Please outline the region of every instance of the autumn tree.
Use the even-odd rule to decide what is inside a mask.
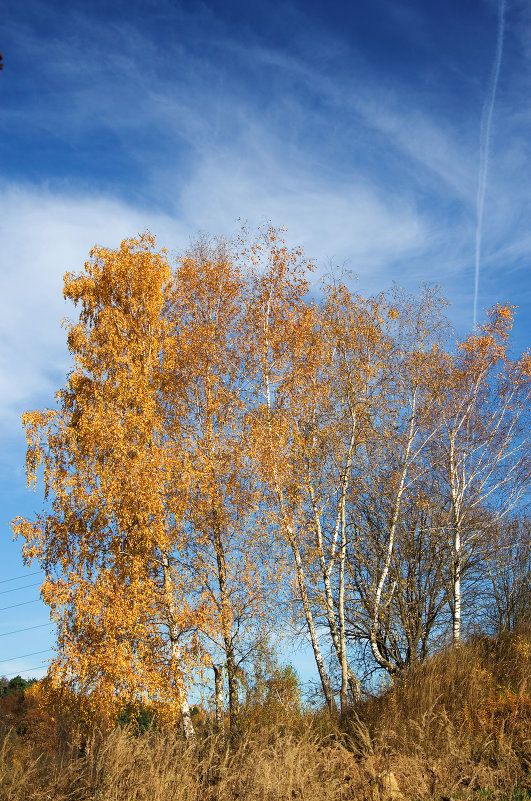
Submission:
[[[332,712],[335,708],[335,695],[323,656],[320,640],[326,636],[326,650],[332,650],[341,675],[340,700],[342,713],[360,697],[360,687],[347,655],[346,612],[347,500],[359,471],[360,454],[366,446],[369,431],[380,415],[379,406],[385,394],[382,374],[386,369],[389,346],[383,323],[388,308],[382,299],[368,300],[352,297],[345,285],[327,286],[324,301],[319,305],[303,302],[307,288],[295,270],[282,296],[275,271],[279,265],[272,264],[273,271],[265,274],[262,284],[263,329],[261,343],[261,374],[264,396],[262,429],[265,433],[262,460],[271,505],[277,512],[279,529],[291,558],[297,588],[298,604],[310,639],[327,704]],[[285,274],[285,257],[279,261]]]
[[[309,598],[321,631],[325,631],[341,677],[339,694],[341,711],[345,713],[349,705],[360,700],[360,687],[347,653],[346,595],[348,522],[347,517],[348,499],[358,481],[360,459],[383,396],[382,374],[389,345],[382,324],[387,311],[382,298],[367,300],[353,296],[344,285],[326,287],[325,300],[316,311],[312,327],[293,351],[288,371],[277,393],[279,413],[284,419],[289,432],[284,458],[291,472],[290,481],[297,489],[301,517],[299,547],[308,577]]]
[[[221,239],[217,242],[202,238],[194,244],[176,266],[173,285],[168,298],[169,342],[165,356],[166,374],[164,389],[168,431],[176,425],[182,435],[186,458],[194,467],[185,521],[190,547],[185,560],[196,582],[211,602],[211,622],[205,644],[212,654],[212,665],[219,687],[222,679],[221,664],[227,677],[230,729],[237,728],[239,711],[238,670],[249,640],[262,624],[275,593],[271,586],[271,572],[268,568],[267,544],[261,524],[259,492],[252,467],[253,457],[245,421],[254,403],[252,359],[248,320],[252,289],[252,271],[233,246]]]
[[[28,442],[27,469],[29,483],[36,483],[40,466],[48,505],[35,520],[15,520],[15,532],[24,538],[24,559],[37,559],[47,576],[41,591],[58,631],[56,655],[50,669],[51,683],[58,690],[70,687],[75,698],[83,699],[113,718],[121,704],[152,700],[179,712],[187,738],[194,736],[187,698],[187,684],[199,658],[197,632],[204,606],[200,598],[189,604],[196,589],[192,577],[178,568],[178,554],[188,548],[184,520],[194,470],[180,444],[179,413],[175,408],[171,432],[165,424],[165,404],[161,393],[169,327],[163,310],[172,279],[165,253],[154,253],[154,240],[148,233],[136,240],[123,241],[117,252],[95,247],[83,273],[65,275],[64,295],[80,308],[79,322],[69,324],[68,344],[75,362],[64,389],[57,394],[57,408],[23,415]]]
[[[322,650],[310,596],[308,566],[305,560],[307,495],[298,468],[291,457],[293,438],[299,435],[292,415],[293,407],[284,409],[286,390],[296,379],[292,368],[304,351],[306,342],[315,342],[315,328],[318,324],[317,308],[306,301],[310,264],[303,262],[301,250],[289,250],[273,230],[269,230],[264,239],[252,248],[250,254],[252,261],[261,268],[256,275],[248,322],[252,347],[256,393],[256,405],[250,417],[257,469],[267,501],[269,519],[279,547],[290,561],[294,587],[301,606],[306,629],[310,639],[326,703],[332,713],[336,707],[334,695]]]
[[[84,699],[113,718],[119,706],[154,699],[161,709],[178,705],[187,737],[194,737],[186,696],[187,683],[205,668],[214,668],[220,699],[224,671],[227,676],[231,727],[238,725],[238,670],[249,643],[273,611],[271,581],[282,582],[282,571],[269,569],[275,549],[269,548],[254,476],[256,459],[247,429],[256,405],[256,322],[253,317],[260,279],[257,274],[257,246],[238,253],[225,242],[198,241],[171,269],[164,251],[156,254],[154,240],[147,234],[138,240],[125,241],[117,252],[95,247],[83,273],[65,277],[65,296],[81,307],[79,323],[70,325],[68,342],[76,363],[65,389],[58,394],[58,409],[26,414],[29,481],[36,482],[39,465],[44,464],[44,486],[52,507],[34,521],[16,520],[16,532],[25,537],[25,559],[38,558],[48,577],[41,591],[58,625],[58,656],[52,663],[51,678],[56,687],[76,690],[67,697]],[[263,247],[275,239],[272,229],[265,236]]]

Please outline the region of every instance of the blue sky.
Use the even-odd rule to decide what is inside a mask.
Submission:
[[[308,0],[304,2],[137,0],[129,2],[4,0],[0,36],[5,69],[0,73],[0,450],[2,555],[0,580],[31,573],[22,566],[19,544],[12,542],[9,521],[16,515],[31,516],[40,505],[40,495],[25,491],[22,411],[51,404],[70,364],[60,319],[73,313],[62,300],[62,275],[81,268],[93,243],[116,247],[122,238],[150,229],[169,250],[183,248],[198,230],[231,236],[242,217],[252,225],[268,221],[287,226],[289,242],[302,245],[323,271],[344,266],[358,276],[358,291],[368,294],[389,288],[393,281],[414,290],[422,280],[438,283],[451,303],[450,316],[460,335],[472,326],[481,118],[491,93],[499,10],[498,0],[356,0],[348,3]],[[507,0],[501,64],[492,115],[480,264],[478,318],[496,301],[519,305],[514,341],[518,351],[528,348],[531,287],[529,278],[531,187],[531,7],[526,0]],[[1,660],[50,647],[51,628],[0,637]],[[46,622],[47,612],[40,602],[0,612],[0,633]],[[35,587],[1,595],[0,608],[38,597]],[[0,674],[34,668],[46,655],[0,664]],[[0,585],[1,591],[33,582],[39,576]]]

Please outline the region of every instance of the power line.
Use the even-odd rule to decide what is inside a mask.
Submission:
[[[49,626],[53,625],[50,621],[49,623],[45,623],[32,626],[0,634],[0,638],[2,636],[6,636],[14,634],[16,634],[35,629],[40,628],[45,626]]]
[[[42,583],[41,582],[37,582],[29,585],[24,585],[20,587],[14,588],[8,590],[0,591],[0,594],[4,594],[9,593],[20,590],[33,587],[38,586]]]
[[[10,661],[16,661],[17,659],[21,659],[26,658],[33,655],[36,655],[49,652],[52,649],[50,648],[39,651],[35,652],[34,652],[3,660],[0,660],[0,664],[3,664]]]
[[[30,671],[37,670],[41,670],[44,666],[44,662],[43,664],[27,669],[22,669],[22,672],[29,673]],[[20,671],[15,671],[5,674],[3,674],[6,678],[10,676],[15,676],[20,675]],[[49,661],[51,660],[46,660]]]
[[[0,612],[4,611],[24,605],[27,605],[35,602],[39,602],[42,600],[39,598],[33,600],[12,605],[8,606],[9,607],[0,608]]]
[[[27,578],[31,576],[36,575],[41,573],[41,571],[34,571],[33,573],[25,574],[15,577],[8,579],[7,579],[0,581],[0,584],[7,583],[13,581],[18,580],[22,578]]]

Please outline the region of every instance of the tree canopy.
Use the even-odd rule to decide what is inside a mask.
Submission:
[[[117,250],[94,247],[82,273],[65,275],[64,294],[79,310],[78,320],[68,323],[68,344],[74,364],[54,408],[25,413],[28,484],[42,483],[47,504],[35,520],[17,519],[13,528],[24,540],[24,559],[37,560],[47,575],[41,593],[57,626],[57,648],[48,675],[49,693],[115,719],[124,707],[148,706],[160,715],[180,717],[187,737],[194,737],[187,697],[192,684],[226,676],[230,727],[237,727],[242,670],[259,640],[290,625],[310,638],[326,702],[332,711],[339,700],[342,712],[359,699],[364,643],[374,666],[394,674],[421,660],[450,632],[458,644],[463,619],[479,614],[479,597],[503,599],[504,557],[492,562],[492,543],[505,536],[511,553],[513,532],[522,531],[529,474],[528,419],[531,355],[510,359],[508,345],[514,307],[496,305],[485,324],[452,348],[444,301],[435,289],[424,288],[417,298],[400,292],[363,299],[339,281],[326,284],[319,300],[309,295],[312,266],[273,227],[231,243],[202,238],[172,264],[150,234],[123,241]],[[275,679],[286,684],[291,674],[279,672]]]

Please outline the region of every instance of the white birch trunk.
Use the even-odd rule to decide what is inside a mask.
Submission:
[[[216,726],[219,731],[222,731],[224,727],[223,710],[223,669],[221,665],[213,665],[215,689],[215,720]]]
[[[345,571],[346,549],[346,531],[345,508],[344,499],[342,499],[341,512],[341,543],[339,569],[339,589],[338,604],[340,647],[340,656],[341,674],[342,678],[340,696],[341,713],[344,714],[348,711],[348,699],[347,695],[348,677],[348,669],[346,651],[345,610]]]
[[[378,623],[383,589],[389,572],[394,546],[395,536],[406,479],[409,466],[409,459],[414,436],[415,413],[416,403],[416,392],[413,396],[411,419],[409,425],[403,465],[392,514],[387,551],[382,572],[376,589],[372,622],[369,639],[372,652],[375,659],[379,665],[392,673],[396,671],[396,667],[389,662],[381,652],[377,641]]]
[[[321,652],[317,632],[314,621],[308,596],[304,569],[301,555],[292,530],[286,527],[290,543],[295,560],[297,581],[306,621],[311,641],[313,651],[327,705],[331,713],[335,713],[336,707],[334,696],[324,661]]]
[[[452,645],[458,645],[461,638],[461,578],[462,560],[461,521],[462,493],[459,486],[458,468],[456,462],[455,434],[452,432],[450,439],[449,461],[448,465],[451,500],[452,538]]]
[[[452,633],[452,643],[454,646],[458,645],[461,639],[461,539],[457,530],[454,537],[454,554],[453,577],[453,610]]]
[[[327,619],[334,649],[341,668],[342,682],[342,688],[348,682],[354,702],[358,703],[361,699],[360,684],[347,660],[346,651],[345,618],[344,610],[345,600],[346,523],[345,514],[346,494],[354,447],[354,434],[352,434],[349,443],[345,466],[341,481],[341,490],[335,529],[332,539],[330,558],[327,566],[325,559],[324,541],[319,511],[308,465],[307,464],[308,486],[313,512],[321,573],[323,581]],[[340,565],[340,586],[338,604],[339,630],[336,619],[331,581],[331,575],[337,558],[337,541],[341,528]],[[347,704],[345,691],[342,696],[344,698],[343,705]]]
[[[178,640],[178,629],[176,624],[177,616],[171,576],[169,557],[164,553],[162,557],[164,592],[167,611],[167,621],[170,639],[171,651],[171,663],[174,685],[177,691],[177,698],[180,710],[184,735],[187,741],[195,743],[195,732],[192,721],[185,686],[182,654]]]

